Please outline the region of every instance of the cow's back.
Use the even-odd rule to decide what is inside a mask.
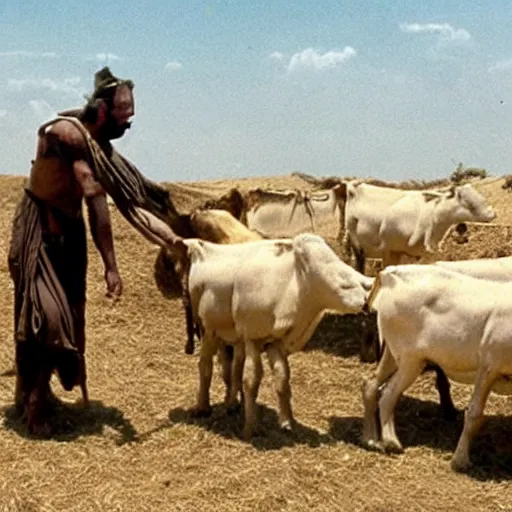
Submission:
[[[449,377],[460,382],[471,383],[479,364],[481,355],[486,352],[486,356],[499,357],[502,353],[504,364],[508,358],[512,364],[512,343],[507,332],[511,326],[509,318],[512,313],[512,299],[508,293],[510,285],[500,282],[476,278],[434,265],[401,265],[388,267],[379,274],[379,287],[371,307],[376,310],[380,335],[397,361],[403,359],[409,353],[421,354],[422,359],[438,364]]]
[[[354,184],[350,183],[347,186],[347,195],[345,211],[345,228],[355,246],[359,248],[364,248],[368,257],[381,257],[380,249],[381,241],[379,233],[383,222],[390,209],[405,196],[406,191],[398,189],[376,186],[363,183]]]
[[[251,205],[246,213],[247,226],[251,229],[256,231],[266,238],[292,237],[303,232],[313,232],[325,235],[336,236],[340,228],[341,214],[339,200],[333,189],[327,189],[313,192],[299,193],[295,191],[287,193],[283,193],[260,191],[258,200]]]

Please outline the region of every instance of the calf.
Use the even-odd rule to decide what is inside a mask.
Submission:
[[[393,412],[400,395],[414,382],[429,362],[438,365],[450,379],[461,383],[473,385],[474,389],[469,407],[465,414],[464,428],[451,462],[452,469],[463,471],[470,467],[469,448],[482,421],[485,403],[491,390],[500,394],[512,394],[512,338],[511,333],[512,300],[509,283],[466,275],[438,264],[432,265],[408,265],[390,266],[380,272],[371,301],[371,308],[376,310],[380,340],[385,347],[374,378],[366,381],[363,387],[365,414],[363,440],[366,445],[389,451],[401,452],[403,449],[395,433]],[[379,437],[376,419],[377,406],[382,429]],[[378,399],[379,387],[385,385]]]
[[[199,364],[199,390],[194,413],[200,415],[211,413],[209,391],[212,374],[212,358],[222,344],[233,345],[235,353],[230,385],[227,395],[228,406],[233,406],[242,384],[241,362],[245,361],[243,380],[245,419],[243,437],[250,439],[255,422],[256,400],[262,376],[261,352],[267,352],[279,403],[279,421],[282,428],[291,428],[293,420],[291,407],[290,372],[287,355],[302,349],[309,339],[325,311],[330,310],[343,314],[360,312],[365,304],[373,279],[362,275],[340,260],[321,237],[311,234],[301,234],[292,239],[254,241],[241,244],[219,245],[196,239],[183,240],[175,249],[180,251],[188,269],[186,282],[194,321],[200,323],[201,349]]]

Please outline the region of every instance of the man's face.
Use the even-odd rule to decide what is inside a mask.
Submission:
[[[107,116],[102,131],[109,140],[120,138],[131,125],[130,119],[134,114],[134,100],[132,91],[127,85],[122,85],[117,87],[115,95],[113,99],[113,107],[107,112]]]

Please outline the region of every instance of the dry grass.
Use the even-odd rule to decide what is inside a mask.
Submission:
[[[186,336],[180,300],[164,298],[155,285],[153,270],[158,249],[148,244],[113,210],[116,248],[125,288],[123,299],[115,305],[105,298],[102,269],[99,258],[91,243],[88,281],[87,356],[92,409],[84,411],[74,404],[80,392],[64,393],[56,381],[53,387],[64,403],[55,420],[59,430],[52,440],[31,439],[12,411],[13,377],[0,377],[1,424],[0,433],[0,511],[282,511],[490,511],[511,510],[510,481],[512,474],[512,427],[509,398],[491,396],[487,410],[490,419],[481,432],[472,452],[477,468],[467,476],[452,473],[448,465],[463,423],[461,415],[454,424],[442,420],[432,374],[422,376],[399,403],[396,421],[406,452],[400,456],[387,456],[365,450],[360,445],[362,407],[360,387],[362,378],[371,372],[375,365],[359,363],[357,354],[360,331],[359,317],[325,317],[306,350],[291,357],[293,404],[298,427],[293,436],[279,432],[275,410],[276,403],[269,377],[265,376],[260,395],[261,431],[250,445],[239,440],[242,419],[225,415],[220,373],[215,374],[212,388],[213,416],[205,420],[192,420],[187,411],[194,403],[197,384],[197,355],[185,356],[183,349]],[[21,178],[3,176],[0,223],[0,276],[1,282],[0,335],[5,340],[0,349],[0,370],[9,368],[12,361],[12,294],[6,262],[11,217],[21,190]],[[309,187],[303,179],[287,176],[227,182],[168,185],[174,190],[179,209],[221,194],[233,186]],[[502,179],[474,183],[496,206],[501,224],[511,224],[511,197],[501,187]],[[456,257],[480,255],[497,236],[501,245],[506,231],[480,228],[481,239],[471,234],[469,242],[458,247]],[[459,409],[466,406],[471,388],[453,385],[453,397]]]

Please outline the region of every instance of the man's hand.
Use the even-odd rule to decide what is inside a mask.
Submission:
[[[113,299],[119,298],[123,290],[123,286],[122,281],[119,274],[117,270],[105,270],[105,279],[107,287],[107,291],[106,296],[110,298],[115,298]]]

